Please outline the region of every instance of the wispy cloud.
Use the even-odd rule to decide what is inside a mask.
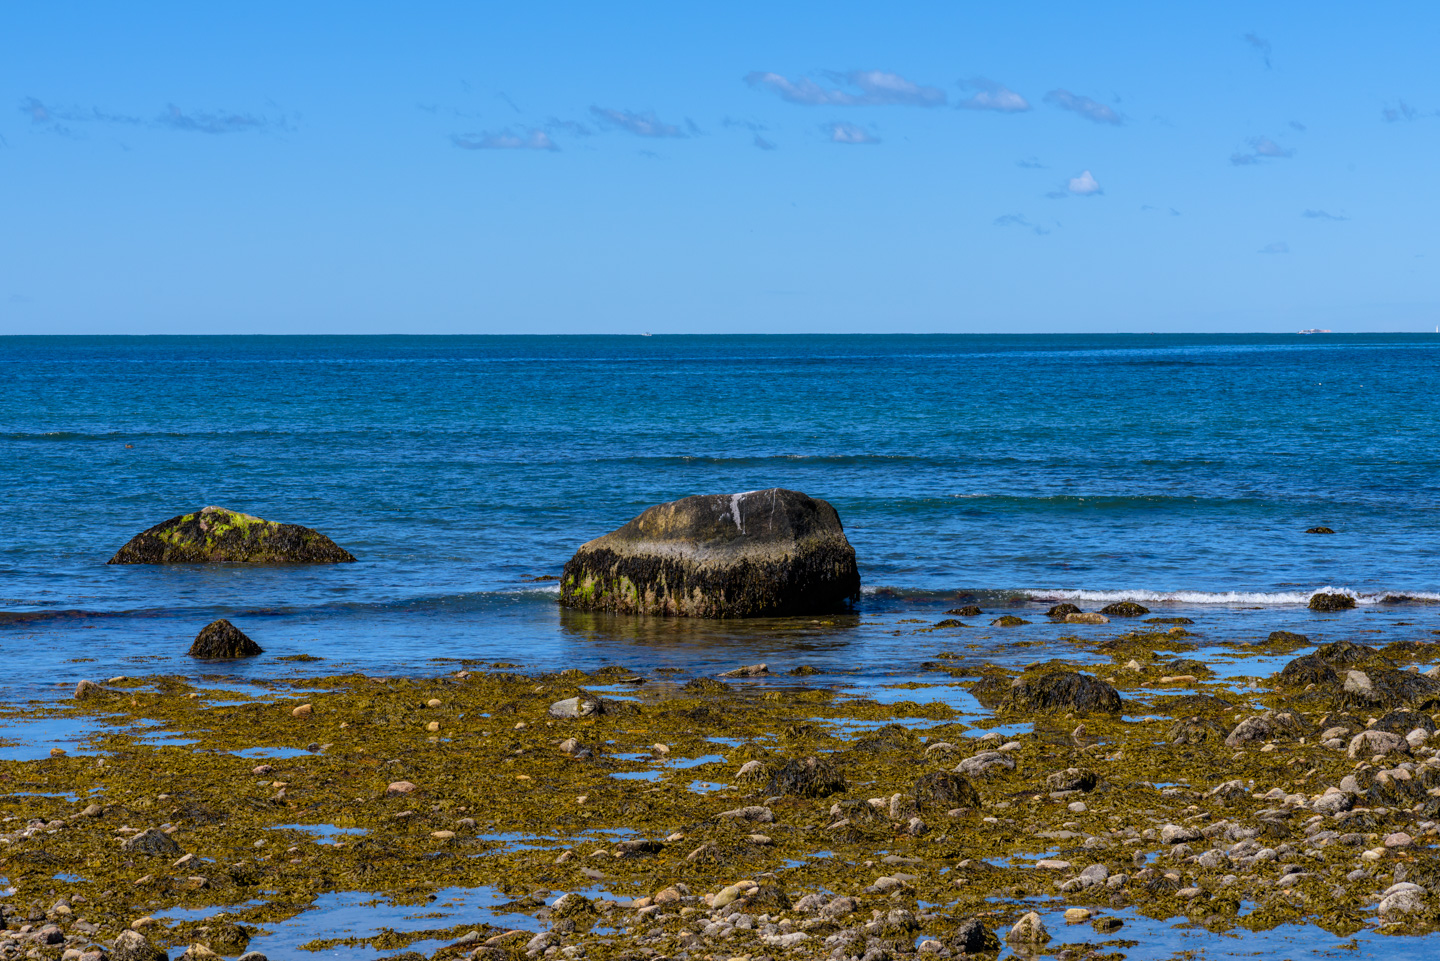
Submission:
[[[1261,248],[1257,253],[1266,254],[1288,254],[1290,249],[1287,243],[1283,241],[1276,241]]]
[[[961,109],[978,110],[988,110],[1009,113],[1025,112],[1031,109],[1030,103],[1021,95],[999,83],[980,77],[959,84],[962,88],[977,90],[974,94],[958,103],[957,107]]]
[[[680,127],[661,121],[652,110],[644,113],[591,106],[590,112],[602,125],[628,132],[637,136],[652,138],[682,138],[688,136]]]
[[[1042,163],[1036,158],[1031,157],[1016,161],[1016,166],[1028,169],[1049,169],[1046,165]]]
[[[293,129],[282,115],[278,120],[249,113],[241,113],[224,110],[186,112],[171,102],[155,121],[159,125],[173,130],[214,135],[240,132]]]
[[[1258,36],[1254,32],[1250,32],[1244,35],[1243,40],[1262,55],[1264,63],[1267,69],[1271,69],[1271,43],[1267,40]]]
[[[822,125],[821,129],[833,143],[852,145],[865,145],[881,143],[880,139],[854,124],[846,122],[834,122]]]
[[[141,118],[92,107],[88,109],[77,107],[59,107],[45,103],[34,96],[23,98],[19,105],[20,112],[30,120],[32,125],[44,128],[63,136],[73,136],[74,132],[67,124],[108,124],[137,125],[143,122]]]
[[[549,132],[561,131],[575,136],[586,137],[592,136],[594,132],[590,127],[582,123],[551,117],[546,120],[544,129]]]
[[[1030,222],[1027,218],[1020,214],[1007,214],[996,218],[992,224],[997,227],[1020,227],[1041,236],[1050,234],[1050,230]]]
[[[1088,168],[1078,176],[1070,179],[1067,184],[1067,189],[1069,193],[1080,196],[1090,196],[1102,194],[1103,190]]]
[[[1309,128],[1303,123],[1293,120],[1288,123],[1290,127],[1298,132],[1306,132]]]
[[[1332,221],[1346,221],[1350,219],[1346,216],[1333,214],[1323,209],[1307,209],[1302,212],[1301,216],[1308,219],[1312,219]]]
[[[826,87],[807,77],[793,81],[777,73],[754,71],[746,75],[745,82],[753,88],[771,91],[787,102],[809,106],[880,106],[889,105],[931,107],[942,106],[947,100],[945,92],[937,87],[917,84],[895,73],[876,70],[852,70],[847,72],[827,72],[823,75],[835,86]]]
[[[31,302],[31,298],[23,294],[17,293],[11,293],[8,298],[8,303],[15,305],[23,305]]]
[[[536,150],[555,151],[559,148],[544,130],[535,128],[513,132],[509,127],[498,131],[487,131],[476,134],[452,135],[451,140],[456,147],[468,150]]]
[[[1268,159],[1283,159],[1292,157],[1296,151],[1292,148],[1285,148],[1264,135],[1248,140],[1249,151],[1238,151],[1231,155],[1230,162],[1234,165],[1240,166],[1256,164]]]
[[[1095,123],[1115,125],[1121,125],[1124,121],[1112,108],[1089,97],[1078,95],[1064,89],[1055,89],[1046,94],[1045,101],[1061,109],[1073,112]]]
[[[1420,117],[1420,112],[1403,100],[1399,100],[1397,106],[1393,107],[1387,106],[1382,109],[1381,116],[1387,122],[1412,121]]]
[[[1182,215],[1175,207],[1162,208],[1148,204],[1142,204],[1140,209],[1143,211],[1158,211],[1165,210],[1169,215],[1178,217]]]
[[[754,134],[752,143],[756,148],[767,151],[771,151],[777,149],[777,145],[760,134]]]

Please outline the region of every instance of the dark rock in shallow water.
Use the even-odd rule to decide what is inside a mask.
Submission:
[[[1335,534],[1334,530],[1325,526],[1316,526],[1306,530],[1305,533],[1310,534]]]
[[[324,535],[303,526],[277,523],[211,505],[197,512],[172,518],[135,536],[110,559],[109,564],[259,563],[266,564],[354,562],[356,558]]]
[[[971,918],[962,922],[956,929],[950,943],[952,953],[965,955],[988,954],[997,954],[1001,949],[1001,943],[998,935],[977,918]]]
[[[843,610],[859,598],[860,580],[854,552],[832,505],[798,492],[776,488],[739,494],[694,496],[650,508],[619,529],[583,545],[563,569],[560,603],[574,608],[648,614],[705,617],[743,617],[809,614]]]
[[[912,792],[918,808],[922,811],[933,809],[947,811],[957,808],[977,808],[981,806],[981,799],[976,789],[967,779],[956,773],[942,771],[923,775],[914,782]]]
[[[803,760],[791,760],[776,771],[767,788],[769,794],[783,796],[788,795],[807,798],[822,798],[848,790],[848,783],[832,762],[825,758],[808,757]]]
[[[1267,643],[1279,645],[1304,645],[1309,643],[1309,639],[1306,635],[1280,630],[1270,632],[1267,638]]]
[[[204,627],[197,636],[188,652],[189,656],[210,659],[225,659],[255,656],[263,653],[263,649],[255,642],[226,619],[219,619]]]
[[[1117,691],[1109,684],[1077,672],[1058,671],[1018,678],[1010,686],[1001,709],[1026,712],[1054,712],[1067,711],[1119,714],[1122,709],[1121,699]]]
[[[1046,616],[1053,618],[1064,618],[1067,614],[1082,613],[1081,609],[1077,606],[1071,603],[1061,603],[1051,607],[1046,613]]]
[[[962,617],[970,617],[981,616],[982,611],[977,605],[967,605],[956,609],[946,610],[946,614]]]
[[[1312,654],[1296,658],[1286,664],[1280,673],[1279,680],[1282,685],[1289,687],[1303,687],[1310,684],[1329,685],[1338,682],[1338,675],[1332,665],[1318,655]]]
[[[946,618],[933,625],[937,628],[962,628],[967,626],[964,622],[953,618]]]
[[[991,626],[1007,627],[1028,625],[1030,622],[1022,618],[1012,615],[1003,615],[991,622]]]
[[[1308,606],[1311,611],[1330,612],[1352,609],[1356,606],[1355,599],[1348,595],[1336,593],[1317,593],[1310,598]]]
[[[1149,609],[1133,601],[1121,601],[1108,605],[1101,609],[1100,613],[1113,617],[1133,617],[1142,616],[1150,613]]]

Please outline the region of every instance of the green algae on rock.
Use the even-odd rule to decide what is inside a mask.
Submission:
[[[859,598],[860,580],[854,551],[846,538],[838,514],[830,504],[795,491],[777,488],[736,494],[695,496],[651,507],[619,529],[582,545],[563,570],[560,602],[568,607],[624,613],[717,618],[810,614],[842,610]]]
[[[256,656],[263,653],[263,649],[247,635],[229,621],[222,618],[211,623],[200,631],[188,652],[189,656],[208,659],[227,659]]]
[[[356,558],[323,534],[301,525],[277,523],[215,506],[208,506],[199,511],[171,518],[135,536],[109,560],[108,564],[172,564],[239,563],[275,564],[355,562]]]

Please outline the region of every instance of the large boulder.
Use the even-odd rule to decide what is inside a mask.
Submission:
[[[1048,713],[1069,712],[1121,714],[1122,700],[1115,688],[1107,683],[1077,672],[1069,671],[1052,671],[1043,674],[1018,677],[1011,684],[1000,706],[1001,710],[1029,713]]]
[[[193,657],[208,659],[228,659],[255,656],[263,653],[263,649],[254,641],[226,619],[219,619],[204,627],[197,636],[188,652]]]
[[[573,608],[631,613],[719,618],[808,614],[842,610],[859,598],[860,582],[854,551],[845,536],[838,514],[830,504],[795,491],[776,488],[739,494],[695,496],[651,507],[617,530],[584,544],[563,568],[560,602]]]
[[[171,518],[135,536],[110,559],[109,564],[259,563],[264,564],[353,562],[357,559],[324,535],[303,526],[277,523],[215,506],[208,506],[199,511]]]

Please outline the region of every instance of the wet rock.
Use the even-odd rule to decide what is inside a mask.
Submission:
[[[1299,737],[1307,731],[1305,724],[1294,715],[1287,712],[1266,712],[1265,714],[1249,717],[1240,722],[1226,738],[1225,743],[1228,747],[1237,748],[1253,742],[1269,740],[1282,737]]]
[[[1109,618],[1103,614],[1098,612],[1077,612],[1064,615],[1064,623],[1072,624],[1100,625],[1109,623]]]
[[[1320,612],[1335,612],[1343,610],[1353,609],[1356,605],[1355,599],[1350,595],[1335,593],[1315,593],[1309,600],[1308,606],[1310,610]]]
[[[724,677],[733,677],[742,678],[764,676],[770,673],[768,665],[764,663],[747,665],[724,672],[719,676]]]
[[[1075,614],[1082,613],[1080,608],[1072,603],[1067,602],[1054,605],[1046,611],[1046,616],[1052,618],[1062,619],[1071,614]]]
[[[1015,944],[1037,945],[1047,943],[1050,939],[1050,935],[1039,914],[1035,912],[1030,912],[1023,916],[1010,930],[1006,936],[1006,941]]]
[[[934,772],[917,777],[912,787],[912,792],[917,808],[922,811],[934,809],[947,811],[958,808],[977,808],[981,806],[980,794],[966,778],[952,772]]]
[[[998,936],[983,922],[977,918],[969,918],[960,923],[950,940],[949,946],[952,952],[971,955],[997,953],[1001,948],[1001,942]]]
[[[168,961],[167,954],[154,946],[140,933],[133,931],[124,931],[114,940],[114,946],[109,955],[110,961]]]
[[[1167,824],[1161,827],[1160,833],[1162,842],[1170,845],[1199,840],[1203,837],[1199,831],[1189,826],[1173,824]]]
[[[1318,655],[1312,654],[1296,658],[1289,662],[1282,668],[1278,679],[1281,685],[1289,687],[1303,687],[1313,684],[1326,686],[1338,683],[1338,674],[1332,665]]]
[[[1308,636],[1302,634],[1281,630],[1271,631],[1267,638],[1267,644],[1290,646],[1299,646],[1308,645],[1310,641]]]
[[[127,853],[148,856],[175,858],[179,857],[182,851],[178,843],[169,835],[159,829],[151,828],[129,838],[123,842],[122,849]]]
[[[1022,618],[1012,615],[1007,614],[995,619],[991,622],[991,626],[1008,627],[1028,625],[1030,622]]]
[[[831,760],[825,758],[808,757],[802,760],[790,760],[774,772],[767,789],[771,796],[795,796],[809,798],[821,798],[848,790],[848,783]]]
[[[1227,732],[1215,718],[1196,715],[1180,719],[1171,727],[1168,737],[1171,744],[1178,745],[1194,745],[1212,741],[1219,742],[1226,738]]]
[[[1387,920],[1397,920],[1410,915],[1422,914],[1425,910],[1424,891],[1417,885],[1403,881],[1386,890],[1377,908],[1377,913]]]
[[[776,488],[739,494],[697,496],[651,507],[617,530],[584,544],[566,565],[561,580],[561,604],[579,609],[701,617],[746,617],[819,613],[843,609],[859,598],[860,580],[854,553],[833,506],[798,492]]]
[[[1090,792],[1095,788],[1098,782],[1098,776],[1091,770],[1073,767],[1049,774],[1046,779],[1047,790],[1053,793],[1072,791]]]
[[[1428,711],[1440,706],[1440,679],[1410,671],[1374,669],[1363,672],[1357,671],[1347,672],[1346,683],[1334,702],[1341,710],[1374,711],[1405,707]]]
[[[213,951],[226,955],[239,954],[245,950],[250,940],[250,931],[239,924],[212,920],[209,924],[208,945]]]
[[[604,703],[601,699],[586,695],[581,695],[552,703],[546,711],[552,717],[563,719],[574,719],[605,714]]]
[[[1038,675],[1029,675],[1018,678],[1011,684],[1002,707],[1012,711],[1046,713],[1063,712],[1120,714],[1122,707],[1121,699],[1117,691],[1109,684],[1077,672],[1067,671],[1053,671]]]
[[[189,656],[208,659],[229,659],[255,656],[263,653],[263,649],[255,642],[226,619],[221,618],[211,623],[200,631],[188,651]]]
[[[962,628],[967,626],[964,622],[953,618],[945,618],[933,625],[937,628]]]
[[[765,764],[758,760],[751,760],[744,763],[737,772],[736,776],[737,780],[757,780],[765,778],[767,773]]]
[[[105,690],[101,685],[91,681],[82,679],[78,682],[73,696],[75,700],[83,700],[103,694]]]
[[[259,563],[264,564],[354,562],[356,558],[323,534],[299,525],[276,523],[219,507],[209,506],[200,511],[171,518],[135,536],[110,559],[109,564]]]
[[[1149,609],[1133,601],[1119,601],[1103,607],[1099,613],[1112,617],[1137,617],[1151,613]]]
[[[751,822],[756,823],[772,823],[774,819],[772,810],[766,806],[753,805],[726,811],[718,815],[719,819]]]
[[[1350,742],[1347,753],[1350,758],[1368,758],[1372,756],[1399,753],[1410,754],[1410,746],[1403,736],[1386,731],[1376,730],[1367,730],[1355,736]]]
[[[1004,771],[1016,768],[1016,763],[1009,754],[996,751],[989,751],[975,755],[960,762],[956,769],[959,773],[973,777],[981,777],[996,769]]]
[[[962,617],[974,617],[981,616],[983,612],[977,605],[967,605],[956,609],[945,611],[946,614]]]

